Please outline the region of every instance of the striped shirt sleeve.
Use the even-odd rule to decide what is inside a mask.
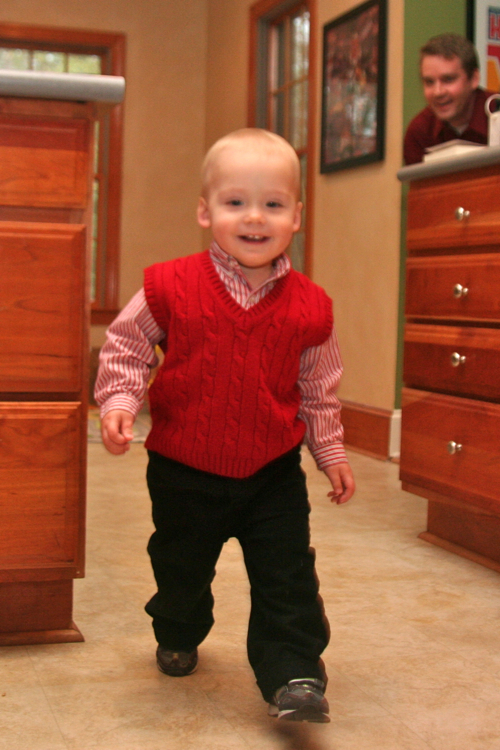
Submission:
[[[319,469],[323,469],[330,465],[347,462],[343,441],[343,429],[340,418],[341,405],[336,395],[342,372],[342,365],[336,332],[334,328],[329,338],[323,344],[305,350],[301,358],[298,384],[301,394],[301,404],[298,415],[306,423],[306,441]]]
[[[100,351],[100,364],[95,389],[96,402],[101,408],[101,418],[112,409],[120,409],[131,412],[136,417],[143,404],[152,368],[159,364],[154,347],[164,338],[165,334],[155,321],[149,309],[143,288],[141,289],[124,308],[108,329],[106,342]]]

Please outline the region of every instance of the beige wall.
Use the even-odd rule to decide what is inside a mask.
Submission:
[[[127,38],[125,121],[125,136],[124,140],[120,303],[124,304],[142,283],[142,269],[150,263],[196,251],[200,248],[201,234],[194,218],[199,188],[199,165],[204,149],[205,117],[205,82],[207,0],[27,0],[1,0],[2,21],[125,33]],[[103,328],[93,328],[92,345],[99,345],[103,339]]]
[[[388,409],[394,408],[395,397],[399,287],[401,187],[395,175],[401,164],[402,142],[403,0],[388,0],[388,57],[386,133],[386,154],[383,162],[327,175],[316,175],[314,278],[325,287],[334,299],[336,323],[345,369],[340,396],[348,400]],[[319,0],[319,22],[320,26],[358,4],[348,0]]]
[[[155,261],[190,253],[201,248],[202,236],[194,218],[199,186],[199,166],[204,149],[222,134],[247,123],[248,23],[249,0],[2,0],[2,21],[121,32],[127,35],[127,56],[120,301],[123,305],[141,285],[143,267]],[[389,0],[388,114],[386,159],[380,163],[326,176],[316,175],[314,277],[334,299],[336,319],[345,367],[340,394],[344,399],[388,409],[394,406],[398,294],[400,189],[395,174],[399,167],[401,147],[403,0]],[[318,0],[318,31],[320,43],[322,25],[358,4],[352,0]],[[103,341],[103,328],[93,328],[92,342],[95,347]],[[318,132],[321,78],[318,59]]]
[[[403,0],[389,0],[388,86],[386,159],[380,163],[327,175],[317,173],[315,193],[313,278],[334,298],[336,322],[346,371],[339,393],[343,399],[391,410],[395,402],[400,248],[400,186],[395,175],[401,164],[402,122],[402,86]],[[247,116],[248,14],[251,0],[209,0],[209,57],[207,69],[207,144],[229,130],[245,125]],[[320,49],[323,24],[360,4],[351,0],[318,0],[318,31]],[[321,60],[317,59],[318,102],[317,131],[320,123]],[[319,144],[315,163],[319,164]]]

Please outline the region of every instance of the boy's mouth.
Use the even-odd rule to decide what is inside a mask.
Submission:
[[[246,235],[240,235],[240,239],[241,239],[248,242],[255,243],[262,243],[269,239],[268,237],[261,235],[252,234],[248,234]]]

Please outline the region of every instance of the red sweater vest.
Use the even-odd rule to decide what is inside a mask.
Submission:
[[[162,344],[165,354],[164,361],[150,389],[149,396],[153,427],[145,445],[148,449],[195,468],[215,474],[237,478],[246,478],[302,442],[306,425],[297,417],[301,396],[297,384],[301,354],[307,348],[324,343],[333,327],[332,303],[323,290],[304,276],[292,270],[257,304],[245,311],[228,293],[209,256],[206,252],[155,265],[145,270],[145,293],[151,311],[157,323],[167,334]]]

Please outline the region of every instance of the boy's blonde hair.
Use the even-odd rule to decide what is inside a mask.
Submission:
[[[221,153],[228,148],[236,146],[243,146],[249,150],[253,148],[269,153],[279,151],[290,160],[298,200],[300,195],[300,162],[294,149],[284,138],[270,131],[259,128],[242,128],[224,136],[214,143],[208,151],[204,159],[201,172],[202,186],[202,196],[206,198],[210,184],[213,178],[214,168]]]

